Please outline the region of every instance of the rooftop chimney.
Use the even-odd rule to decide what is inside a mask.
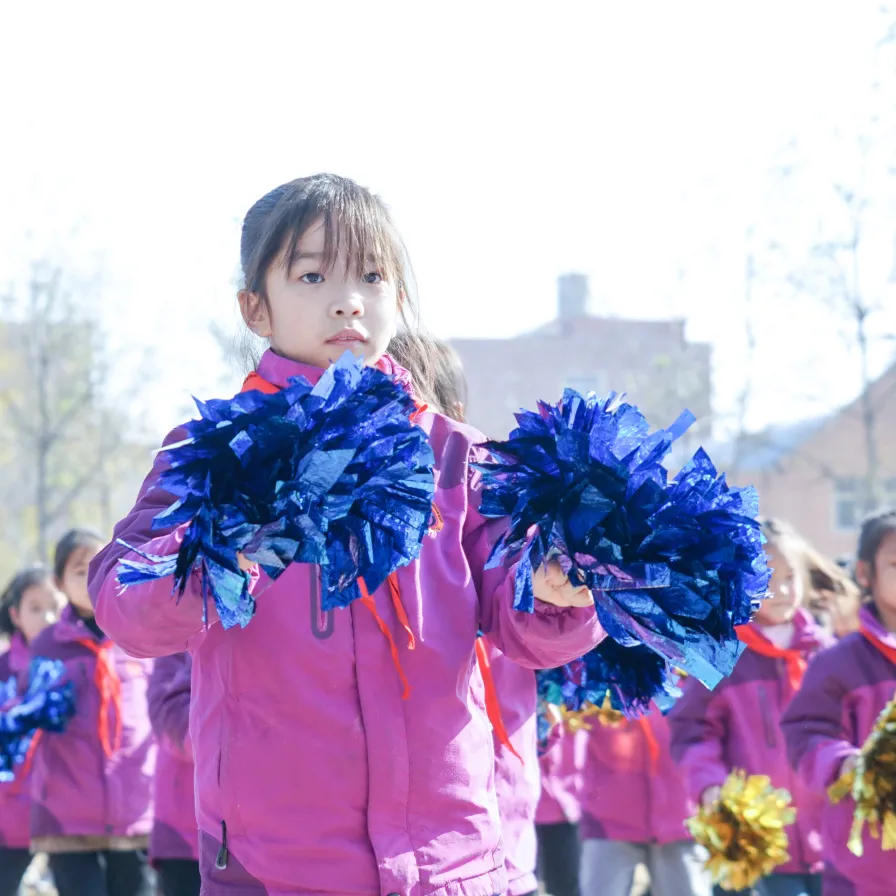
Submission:
[[[567,273],[558,277],[557,281],[558,299],[558,316],[560,320],[568,320],[588,316],[588,300],[589,288],[587,275],[578,273]]]

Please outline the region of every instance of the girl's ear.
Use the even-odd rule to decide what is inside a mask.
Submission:
[[[272,332],[270,315],[267,303],[259,294],[242,289],[238,294],[238,299],[242,316],[246,324],[253,333],[261,338],[270,338]]]
[[[14,606],[10,606],[8,610],[9,618],[13,626],[17,631],[21,631],[20,624],[20,616],[19,609]]]
[[[855,572],[856,580],[861,588],[867,592],[871,590],[871,572],[870,567],[867,561],[861,560],[857,562]]]

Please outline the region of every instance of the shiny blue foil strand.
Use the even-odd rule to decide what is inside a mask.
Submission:
[[[19,695],[16,679],[9,679],[2,687],[3,704],[0,708],[0,781],[8,782],[15,777],[16,768],[23,763],[36,731],[63,732],[76,711],[74,685],[68,677],[64,664],[60,661],[37,657],[31,660],[28,673],[28,684],[23,694]]]
[[[200,575],[203,594],[211,595],[224,628],[247,625],[256,610],[247,575],[239,568],[238,552],[261,567],[274,580],[294,561],[320,565],[324,610],[347,605],[360,596],[359,579],[373,592],[392,572],[416,559],[429,524],[434,491],[433,456],[426,433],[410,421],[416,406],[407,391],[388,376],[345,353],[313,387],[303,377],[290,380],[288,387],[272,395],[250,390],[228,400],[196,401],[201,418],[186,424],[187,439],[162,451],[169,463],[156,485],[178,499],[153,521],[156,530],[188,524],[178,555],[121,561],[117,579],[123,587],[173,575],[175,592],[182,597],[190,574]]]
[[[564,703],[574,709],[590,696],[610,690],[617,707],[626,712],[641,712],[649,698],[664,700],[675,679],[670,670],[676,666],[711,687],[731,672],[742,649],[734,627],[747,622],[766,592],[769,575],[757,521],[758,503],[754,489],[729,487],[702,448],[671,482],[663,465],[673,443],[695,419],[686,411],[671,428],[651,433],[641,411],[612,394],[604,400],[567,390],[557,406],[539,403],[537,411],[517,414],[518,427],[506,441],[486,443],[493,459],[478,465],[483,477],[482,515],[509,518],[509,527],[492,552],[489,566],[519,559],[515,583],[515,607],[526,612],[534,608],[531,571],[550,559],[558,560],[573,582],[592,589],[599,618],[608,635],[627,652],[588,654],[582,675],[564,681]]]

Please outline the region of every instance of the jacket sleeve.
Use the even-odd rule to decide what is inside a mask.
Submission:
[[[837,673],[842,657],[842,644],[819,654],[811,663],[805,674],[801,687],[786,709],[781,724],[791,764],[808,787],[823,796],[828,786],[835,781],[845,759],[860,751],[853,741],[849,716],[849,689]]]
[[[130,586],[123,591],[117,581],[119,561],[125,558],[143,560],[121,542],[146,553],[163,556],[176,553],[182,540],[184,527],[166,530],[152,530],[152,520],[176,501],[175,497],[155,485],[168,461],[160,452],[141,488],[134,506],[127,516],[116,525],[111,542],[91,562],[89,573],[89,590],[99,626],[130,655],[137,657],[161,657],[186,650],[189,641],[204,628],[203,605],[199,575],[192,576],[184,595],[179,598],[174,594],[172,577]],[[162,447],[181,441],[185,431],[179,428],[168,435]],[[217,619],[213,601],[208,600],[208,623],[212,625]]]
[[[167,744],[170,748],[188,758],[193,758],[189,736],[189,715],[191,688],[191,673],[192,665],[190,655],[185,652],[156,660],[149,683],[147,696],[149,716],[153,730],[160,742]]]
[[[682,696],[677,702],[668,717],[671,738],[670,747],[673,760],[682,768],[687,795],[697,804],[706,790],[713,786],[722,786],[730,771],[725,758],[725,747],[728,725],[728,708],[726,688],[722,683],[712,692],[695,679],[689,678],[684,683]]]
[[[519,612],[513,608],[515,566],[501,566],[491,569],[485,569],[492,547],[506,527],[504,520],[487,520],[479,513],[480,491],[478,474],[468,475],[466,514],[463,537],[463,548],[469,569],[480,599],[481,628],[494,646],[510,659],[527,668],[536,669],[557,667],[580,657],[598,645],[605,635],[593,606],[585,608],[561,608],[536,600],[534,613]]]

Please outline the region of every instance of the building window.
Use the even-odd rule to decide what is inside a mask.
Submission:
[[[864,480],[857,478],[838,479],[835,485],[835,502],[834,513],[836,529],[840,531],[853,531],[858,529],[867,512],[864,491]],[[880,496],[882,504],[888,507],[896,506],[896,479],[886,479],[881,485]]]

